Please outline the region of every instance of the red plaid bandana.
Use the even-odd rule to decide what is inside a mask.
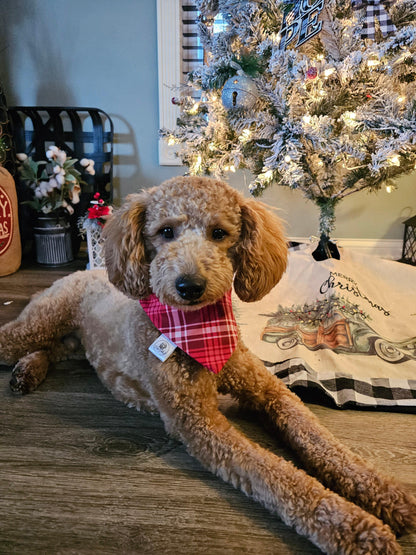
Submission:
[[[236,348],[238,337],[238,328],[233,314],[231,300],[231,291],[228,291],[221,300],[214,304],[206,306],[198,310],[190,311],[182,311],[161,303],[153,293],[145,299],[139,301],[142,307],[158,330],[165,335],[177,346],[214,373],[219,373]]]

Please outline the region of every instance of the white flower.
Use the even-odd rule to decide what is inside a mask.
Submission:
[[[54,159],[59,151],[59,148],[54,145],[51,145],[46,153],[46,157],[49,159]]]
[[[67,158],[67,155],[65,151],[61,150],[57,153],[56,157],[57,161],[62,165],[63,165]]]
[[[77,184],[75,184],[70,194],[72,203],[75,204],[79,203],[80,199],[79,195],[81,191],[81,189],[79,185]]]
[[[56,165],[55,167],[54,165],[53,171],[55,174],[59,174],[61,172],[62,168],[58,165]]]
[[[56,181],[62,186],[65,182],[65,172],[60,172],[60,173],[56,175]]]
[[[77,192],[73,192],[71,200],[72,203],[75,204],[79,203],[80,201],[79,193]]]
[[[43,196],[48,196],[48,193],[52,191],[51,190],[50,185],[48,181],[41,181],[38,186],[38,190],[42,193]]]
[[[19,161],[23,162],[29,157],[24,153],[18,153],[17,152],[16,157]]]
[[[83,158],[82,160],[81,158],[80,164],[83,168],[84,167],[86,172],[91,175],[95,175],[95,172],[94,167],[95,163],[94,160],[85,158]]]
[[[68,212],[68,213],[72,215],[74,212],[74,211],[73,207],[64,200],[62,203],[62,205]]]
[[[37,188],[34,193],[35,197],[39,199],[41,199],[43,196],[41,191]]]
[[[59,190],[60,190],[61,186],[53,176],[51,179],[50,177],[49,183],[50,187],[55,188]]]

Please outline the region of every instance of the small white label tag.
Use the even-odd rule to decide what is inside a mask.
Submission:
[[[169,338],[162,334],[149,346],[149,351],[153,353],[157,358],[163,362],[169,358],[177,347]]]

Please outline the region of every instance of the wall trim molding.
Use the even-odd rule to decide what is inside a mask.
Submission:
[[[400,239],[375,239],[353,238],[340,238],[335,240],[338,246],[353,249],[371,255],[393,260],[397,260],[401,258],[403,241]],[[301,243],[310,243],[310,237],[290,237],[288,240]]]
[[[166,128],[172,130],[176,128],[176,121],[180,114],[179,106],[172,104],[173,88],[178,87],[181,79],[180,56],[181,43],[180,24],[180,4],[179,0],[157,0],[157,33],[158,55],[158,80],[159,102],[159,129]],[[159,138],[159,165],[181,165],[181,162],[175,154],[175,145],[169,146],[165,140]]]

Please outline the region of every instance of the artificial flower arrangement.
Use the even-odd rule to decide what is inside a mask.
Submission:
[[[88,269],[105,268],[105,263],[103,249],[103,243],[101,233],[104,226],[108,218],[112,215],[113,207],[105,203],[99,192],[96,192],[90,206],[87,211],[86,215],[78,220],[79,228],[82,235],[86,234],[89,262]]]
[[[25,202],[36,211],[44,214],[57,213],[63,210],[70,214],[74,213],[73,205],[77,204],[80,199],[81,186],[83,183],[80,172],[74,166],[78,160],[72,158],[63,150],[54,145],[49,147],[46,153],[47,160],[36,162],[30,157],[23,153],[17,154],[17,158],[20,162],[19,171],[21,181],[27,184],[33,193],[33,199]],[[84,157],[80,162],[86,173],[94,176],[94,161]]]
[[[84,229],[88,229],[88,227],[95,226],[103,227],[107,219],[111,216],[113,211],[113,207],[105,204],[105,201],[101,197],[100,193],[96,192],[94,195],[94,200],[91,201],[91,206],[88,208],[86,217],[82,219],[81,224]]]

